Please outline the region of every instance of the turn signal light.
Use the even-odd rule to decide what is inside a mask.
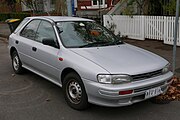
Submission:
[[[63,61],[63,57],[62,59],[60,56],[59,61]]]

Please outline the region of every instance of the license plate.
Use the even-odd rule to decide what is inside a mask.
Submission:
[[[156,88],[150,89],[145,92],[145,98],[149,98],[154,97],[162,93],[163,93],[160,87],[158,87]]]

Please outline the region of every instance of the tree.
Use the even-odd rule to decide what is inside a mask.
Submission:
[[[131,14],[129,15],[134,14],[147,15],[149,11],[150,0],[125,0],[122,2],[126,2],[127,6],[124,10],[123,13],[127,14]]]
[[[176,0],[171,0],[166,4],[165,4],[162,2],[161,1],[163,8],[163,10],[167,12],[167,15],[175,15],[176,13]]]
[[[148,13],[148,11],[150,0],[134,0],[137,4],[140,11],[140,14],[143,15],[147,15]]]
[[[38,11],[37,8],[36,0],[20,0],[20,2],[28,8],[32,10],[33,12],[33,14]]]
[[[55,10],[58,16],[60,14],[63,15],[67,15],[67,9],[65,0],[56,0],[55,4],[56,2],[55,6]]]
[[[171,15],[171,16],[176,14],[176,0],[135,0],[135,1],[138,5],[140,9],[140,13],[144,15],[150,14],[153,15]]]
[[[6,3],[12,12],[15,12],[16,10],[16,0],[5,0]]]
[[[127,7],[126,5],[123,10],[122,8],[120,14],[131,15],[137,14],[144,15],[169,15],[174,16],[176,12],[176,0],[121,0],[121,1],[126,3]]]
[[[138,11],[134,11],[134,0],[124,0],[125,3],[126,1],[127,6],[123,9],[122,14],[129,15],[137,14],[135,13]]]
[[[149,11],[149,15],[154,15],[158,16],[163,15],[163,13],[166,11],[163,11],[163,8],[161,2],[164,0],[150,0]]]

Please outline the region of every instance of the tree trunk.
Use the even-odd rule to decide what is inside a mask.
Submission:
[[[147,15],[149,10],[149,8],[148,10],[149,6],[150,0],[135,0],[135,1],[137,4],[140,11],[140,14],[143,15]]]
[[[149,9],[150,0],[144,0],[143,7],[143,15],[148,15]]]
[[[66,5],[66,4],[65,0],[56,0],[55,10],[57,13],[57,15],[64,15],[62,16],[67,15],[66,10],[67,12],[66,8],[67,10]]]

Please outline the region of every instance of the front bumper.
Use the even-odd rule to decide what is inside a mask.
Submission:
[[[83,80],[88,97],[88,101],[91,103],[104,106],[115,107],[130,105],[134,103],[146,100],[145,96],[145,92],[150,89],[158,87],[161,87],[162,92],[165,93],[171,83],[172,82],[168,80],[171,80],[173,76],[173,72],[169,72],[166,74],[155,77],[143,80],[137,81],[131,83],[114,85],[110,84],[103,84],[96,82],[90,80],[84,79]],[[123,95],[119,95],[119,91],[125,91],[127,90],[133,90],[133,93],[131,94]]]

